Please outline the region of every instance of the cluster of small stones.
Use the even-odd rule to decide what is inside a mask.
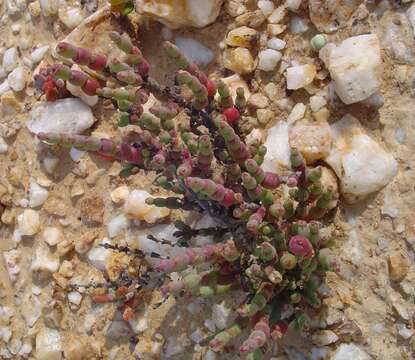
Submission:
[[[192,295],[211,297],[212,292],[230,290],[217,281],[223,278],[235,285],[241,279],[228,276],[224,248],[206,244],[206,239],[225,235],[216,221],[203,226],[204,231],[195,231],[179,221],[175,226],[153,224],[176,216],[182,211],[154,205],[178,206],[177,200],[170,200],[172,183],[161,182],[167,189],[163,192],[150,190],[164,197],[145,201],[152,196],[145,190],[131,190],[117,179],[120,172],[129,179],[144,175],[138,163],[123,168],[115,161],[107,173],[115,187],[111,192],[111,206],[91,190],[108,175],[73,146],[75,141],[84,149],[86,137],[48,137],[52,141],[65,140],[71,147],[74,179],[64,182],[69,188],[68,197],[81,208],[82,228],[92,227],[81,236],[73,237],[74,229],[81,224],[68,210],[53,178],[63,158],[57,147],[36,146],[42,168],[30,173],[37,159],[28,154],[21,126],[26,108],[22,98],[31,96],[34,90],[28,86],[31,72],[49,51],[52,37],[36,38],[37,23],[45,21],[55,38],[74,28],[98,6],[93,0],[78,5],[47,1],[5,1],[0,22],[11,30],[1,49],[1,108],[4,118],[0,125],[0,156],[15,162],[0,179],[0,213],[5,236],[2,247],[8,277],[13,287],[6,287],[1,277],[1,298],[7,305],[0,305],[0,358],[76,359],[125,356],[121,345],[106,350],[95,331],[103,329],[96,320],[103,316],[111,324],[105,331],[108,338],[117,339],[129,336],[125,324],[138,334],[148,329],[147,311],[140,313],[142,292],[130,291],[119,284],[148,276],[149,286],[160,288],[165,296],[189,291]],[[261,167],[263,171],[287,175],[300,172],[291,168],[290,146],[296,147],[308,165],[328,163],[337,175],[343,200],[351,203],[367,198],[391,181],[397,170],[396,162],[353,117],[347,116],[335,126],[326,121],[349,111],[348,103],[374,113],[384,104],[379,90],[382,79],[381,48],[397,62],[391,75],[402,90],[412,92],[413,36],[415,25],[415,6],[410,2],[334,2],[322,10],[320,1],[224,1],[223,10],[233,19],[221,44],[224,67],[239,74],[225,79],[236,106],[236,88],[243,87],[246,105],[230,111],[226,114],[221,103],[216,109],[246,142],[248,149],[259,149],[264,140],[267,148]],[[408,193],[410,179],[386,190],[381,213],[383,223],[391,220],[394,237],[407,240],[408,248],[391,239],[377,237],[375,247],[364,242],[370,238],[351,215],[345,228],[349,235],[341,257],[350,263],[341,274],[342,280],[331,272],[317,291],[323,297],[324,311],[308,324],[314,333],[311,339],[315,346],[307,356],[313,359],[370,359],[364,348],[382,359],[382,350],[399,358],[410,358],[415,345],[413,334],[413,307],[407,300],[414,296],[413,257],[415,230],[411,220],[405,221],[405,209],[397,207],[397,196]],[[293,316],[299,317],[304,302],[287,304],[282,311],[285,321],[270,327],[267,311],[262,311],[249,322],[241,318],[236,321],[228,306],[203,299],[189,301],[187,309],[194,319],[208,303],[204,328],[195,329],[192,321],[190,338],[198,351],[205,348],[207,335],[219,336],[211,345],[213,350],[243,330],[242,342],[232,342],[243,352],[255,350],[250,357],[268,349],[261,345],[264,333],[275,354],[281,349],[289,359],[305,358],[295,347],[278,348],[273,340],[279,336]],[[36,116],[27,126],[34,133],[49,131],[68,131],[79,135],[96,121],[89,107],[96,104],[94,93],[98,87],[93,78],[73,75],[80,68],[72,67],[70,80],[64,86],[52,73],[42,73],[48,81],[39,81],[51,100],[66,98],[38,106]],[[188,338],[173,335],[165,339],[157,332],[151,345],[142,340],[135,348],[138,357],[183,355],[184,349],[191,344]],[[180,275],[176,272],[170,274],[172,282],[152,283],[175,261],[176,266],[193,265],[194,253],[179,252],[189,239],[200,251],[215,252],[212,260],[217,273],[213,280],[205,264],[197,264],[198,274],[189,268]],[[105,159],[132,160],[134,149],[115,151],[105,134],[96,132],[96,140],[87,139],[91,150],[106,150]],[[404,121],[382,120],[402,150],[408,142]],[[373,282],[373,296],[351,285],[354,273],[360,273],[360,268]],[[140,229],[144,223],[151,228],[152,240],[140,236],[139,246],[127,240],[131,229]],[[143,139],[124,114],[118,124],[136,143]],[[380,19],[386,13],[383,32],[361,37],[372,30],[368,24],[374,14]],[[74,316],[83,318],[86,335],[77,334],[64,324]],[[102,104],[109,109],[120,107],[130,112],[123,93],[120,97]],[[133,3],[120,1],[112,9],[127,14],[133,10]],[[122,311],[113,318],[106,313],[109,301],[116,301]],[[264,265],[264,249],[252,249],[254,264]],[[273,194],[277,203],[290,193],[279,194],[287,186],[284,182]],[[321,165],[322,182],[325,174],[336,182],[334,172]],[[208,359],[226,357],[209,349],[204,356]],[[86,311],[91,297],[104,304]],[[205,157],[193,154],[193,165],[199,168]],[[202,154],[206,138],[202,135],[195,154]],[[266,198],[253,201],[242,186],[243,199],[261,204]],[[6,301],[16,289],[17,308]],[[270,261],[277,270],[283,254],[277,250],[278,257]],[[344,71],[348,64],[360,64],[353,73]],[[27,283],[25,268],[37,281]],[[143,257],[147,258],[141,274],[137,272]],[[94,271],[82,260],[85,255],[89,263],[101,271]],[[369,209],[370,216],[378,220],[377,209]],[[128,269],[128,274],[120,280],[120,268]],[[165,24],[174,25],[174,10]],[[393,339],[386,350],[381,339]],[[215,167],[214,181],[217,177],[223,164]],[[122,214],[115,216],[111,212],[121,206]],[[179,231],[182,235],[192,230],[178,240],[172,233]],[[67,89],[83,101],[68,97]],[[248,165],[244,163],[241,167],[249,176]],[[221,1],[205,1],[219,7]],[[406,163],[403,151],[397,158]],[[388,16],[397,7],[400,14]],[[377,271],[382,270],[377,277],[367,274]],[[68,76],[68,68],[60,68],[64,75]],[[368,257],[385,264],[369,262]],[[26,246],[32,242],[33,254]],[[352,37],[345,42],[344,32]],[[359,157],[367,172],[359,166]],[[287,246],[292,234],[287,234]],[[336,61],[346,64],[344,69]]]

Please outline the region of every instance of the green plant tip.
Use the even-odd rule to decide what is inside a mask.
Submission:
[[[310,43],[312,48],[316,51],[318,51],[324,47],[327,43],[327,39],[325,35],[323,34],[317,34],[312,38]]]

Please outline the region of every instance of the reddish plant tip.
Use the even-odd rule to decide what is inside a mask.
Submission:
[[[237,124],[240,118],[240,112],[235,107],[231,107],[224,110],[222,113],[225,116],[226,120],[229,124],[233,126]]]
[[[206,87],[208,94],[209,97],[214,97],[216,93],[217,90],[216,85],[212,80],[207,80]]]
[[[99,83],[96,79],[90,78],[92,79],[88,79],[82,89],[87,95],[92,96],[96,95],[97,89],[101,88]]]
[[[289,244],[289,250],[292,254],[306,258],[309,258],[313,253],[313,247],[310,241],[305,236],[301,235],[295,235],[290,239]]]

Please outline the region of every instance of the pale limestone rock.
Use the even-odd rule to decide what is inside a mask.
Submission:
[[[333,331],[329,330],[322,330],[315,332],[312,336],[312,340],[315,345],[320,346],[325,346],[336,342],[339,338]]]
[[[112,252],[111,251],[100,246],[97,246],[89,251],[87,255],[88,261],[95,267],[100,270],[104,271],[106,268],[106,264],[111,256]],[[107,243],[109,239],[103,239],[102,244]]]
[[[280,61],[282,57],[282,53],[276,50],[270,49],[265,49],[267,50],[260,51],[258,55],[259,62],[258,63],[258,69],[261,70],[269,72],[274,70]]]
[[[127,186],[125,185],[121,185],[123,186],[118,187],[115,189],[110,193],[111,199],[114,203],[119,204],[125,202],[130,192]]]
[[[31,132],[36,134],[40,132],[48,132],[63,133],[80,134],[91,126],[95,120],[90,108],[80,100],[72,98],[68,98],[51,102],[45,102],[37,104],[32,111],[32,118],[28,123],[28,127]]]
[[[340,180],[342,194],[348,203],[353,203],[359,201],[374,192],[378,191],[392,181],[398,171],[398,164],[391,154],[387,153],[375,140],[368,136],[358,120],[350,115],[346,115],[343,119],[332,125],[333,148],[326,160],[336,173]]]
[[[39,231],[40,227],[40,220],[38,212],[30,209],[25,209],[24,212],[17,217],[18,224],[18,228],[20,232],[21,235],[26,236],[30,236],[34,235]]]
[[[395,252],[391,254],[390,253],[388,260],[389,270],[389,274],[392,280],[397,281],[401,281],[407,274],[409,270],[410,266],[410,262],[407,255],[402,252]]]
[[[251,73],[256,68],[256,63],[252,55],[248,49],[240,47],[236,48],[232,48],[226,49],[223,55],[223,66],[228,69],[242,75]]]
[[[35,355],[37,360],[62,360],[62,341],[60,333],[57,330],[44,327],[40,330],[36,336],[36,351]]]
[[[307,64],[303,65],[295,66],[287,69],[287,89],[295,90],[298,89],[303,88],[311,83],[314,79],[317,73],[315,65],[311,64]]]
[[[154,223],[170,214],[170,210],[166,208],[157,207],[153,205],[146,204],[145,200],[151,196],[147,191],[143,190],[133,190],[129,195],[124,206],[124,210],[126,215],[131,218],[138,220],[142,220],[150,223]]]
[[[144,14],[161,22],[172,28],[177,28],[189,26],[200,27],[198,28],[204,27],[214,22],[219,14],[223,0],[136,0],[136,8],[137,12]]]
[[[267,152],[265,156],[263,164],[261,166],[264,171],[271,171],[275,172],[277,169],[286,168],[286,169],[291,167],[290,158],[289,135],[289,126],[287,122],[281,121],[275,125],[268,130],[268,134],[266,140],[264,144],[267,148]]]
[[[292,124],[301,119],[304,117],[306,108],[304,104],[302,103],[297,103],[293,108],[287,119],[288,123],[291,124]]]
[[[310,107],[313,112],[317,112],[318,111],[327,104],[327,102],[325,98],[321,96],[317,95],[313,95],[315,96],[310,97]]]
[[[64,5],[59,7],[59,18],[66,27],[71,30],[78,26],[82,21],[84,18],[84,16],[81,9],[77,7],[70,7],[65,4]]]
[[[349,343],[351,344],[341,344],[334,354],[331,358],[331,360],[370,360],[372,359],[369,355],[356,345],[353,343]]]
[[[108,223],[107,227],[108,237],[113,238],[120,234],[120,233],[128,228],[129,224],[129,219],[126,218],[124,214],[122,214],[115,217]]]
[[[54,227],[49,227],[45,228],[42,234],[43,236],[43,240],[50,246],[54,246],[61,242],[64,239],[62,231],[58,228]]]
[[[323,159],[329,155],[331,149],[332,139],[331,130],[329,124],[325,122],[321,123],[314,123],[296,124],[290,129],[289,138],[290,146],[296,148],[304,157],[307,163],[310,164],[318,160]]]
[[[37,184],[36,182],[32,181],[31,181],[29,189],[29,206],[33,208],[39,207],[39,206],[43,205],[46,200],[47,200],[49,192],[45,189]]]
[[[234,47],[243,47],[247,48],[252,46],[257,37],[258,32],[254,29],[250,28],[246,26],[242,26],[232,30],[227,34],[225,41],[227,45]]]
[[[13,70],[8,76],[8,82],[10,86],[13,91],[19,92],[25,89],[27,80],[28,80],[29,74],[26,68],[22,66],[19,66]]]
[[[324,62],[329,71],[334,82],[334,88],[336,93],[345,104],[350,104],[362,101],[368,98],[379,90],[383,68],[379,40],[377,36],[373,34],[368,34],[351,37],[345,40],[338,46],[331,44],[326,45],[320,52],[320,57]]]
[[[34,256],[32,260],[31,266],[30,270],[36,272],[49,273],[53,273],[58,271],[60,263],[59,258],[55,255],[49,252],[48,248],[42,247],[36,248]]]

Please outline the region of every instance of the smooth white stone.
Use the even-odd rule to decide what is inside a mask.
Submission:
[[[264,161],[261,167],[264,171],[272,171],[274,172],[278,169],[291,168],[290,158],[289,135],[289,126],[287,122],[281,121],[275,125],[268,130],[268,134],[266,140],[264,144],[267,148],[267,152],[265,156]]]
[[[326,162],[333,168],[340,180],[342,194],[348,203],[353,203],[359,201],[374,192],[378,191],[388,184],[394,178],[398,171],[398,164],[391,154],[387,153],[377,142],[367,135],[365,131],[357,119],[350,115],[347,115],[331,126],[333,141],[333,146],[330,155],[326,158]]]
[[[72,98],[68,98],[51,102],[45,102],[37,104],[32,111],[32,117],[27,126],[31,132],[36,134],[40,132],[67,133],[74,134],[79,134],[92,126],[95,120],[90,108],[78,99]]]

